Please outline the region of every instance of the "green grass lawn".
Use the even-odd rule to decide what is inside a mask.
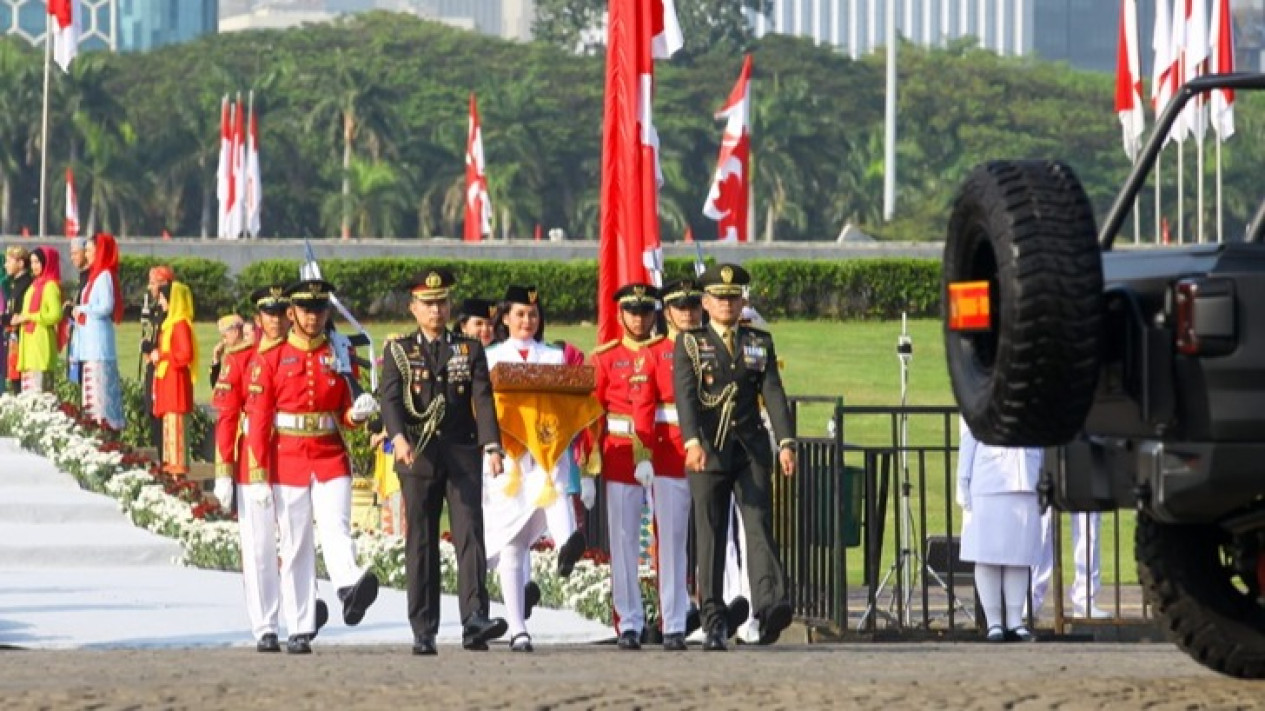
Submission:
[[[895,347],[902,326],[899,321],[855,322],[782,321],[772,325],[786,389],[791,396],[842,397],[846,406],[897,406],[900,402],[900,369]],[[939,320],[918,320],[908,322],[914,351],[909,370],[908,404],[920,406],[953,406]],[[908,463],[915,487],[914,516],[925,504],[928,535],[946,531],[945,502],[951,499],[951,488],[946,492],[944,459],[939,453],[928,453],[925,458],[911,456]],[[1120,564],[1117,570],[1113,550],[1117,526],[1112,515],[1103,516],[1102,574],[1104,583],[1116,580],[1136,582],[1136,570],[1132,554],[1133,515],[1126,513],[1119,517]],[[890,417],[854,415],[845,420],[844,437],[846,443],[865,446],[892,446],[894,429]],[[910,446],[934,446],[942,443],[944,418],[937,416],[912,416],[909,423]],[[195,398],[202,403],[211,399],[206,369],[217,335],[212,323],[198,323],[195,329],[204,365],[195,384]],[[118,327],[120,362],[125,377],[136,378],[139,326],[129,322]],[[824,436],[832,405],[813,404],[800,407],[798,414],[798,436]],[[595,346],[596,330],[590,325],[548,325],[549,340],[564,339],[589,352]],[[395,322],[366,324],[379,351],[387,333],[411,330],[412,325]],[[860,548],[848,551],[849,584],[861,581],[862,558]],[[893,507],[889,503],[884,569],[890,562],[894,547],[891,541]],[[926,471],[925,501],[918,500],[919,467]],[[1064,525],[1064,549],[1071,551],[1070,526]],[[950,423],[950,438],[956,447],[957,426],[955,417]],[[1065,576],[1070,585],[1071,556],[1066,554]],[[849,456],[846,464],[862,466],[862,458]],[[954,528],[960,527],[960,511],[953,509]],[[948,482],[954,481],[950,468]]]

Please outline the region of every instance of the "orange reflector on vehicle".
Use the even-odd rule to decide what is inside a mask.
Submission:
[[[952,331],[968,331],[987,330],[991,328],[991,321],[989,291],[989,281],[973,281],[948,284],[948,328]]]

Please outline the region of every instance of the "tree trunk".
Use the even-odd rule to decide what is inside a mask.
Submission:
[[[764,232],[765,232],[764,238],[766,242],[772,242],[773,238],[775,219],[775,213],[772,202],[771,200],[770,203],[766,208],[766,215]]]
[[[203,181],[202,186],[202,204],[200,220],[201,226],[201,237],[205,239],[209,236],[211,213],[211,190],[208,182]],[[205,158],[199,160],[199,175],[205,175]]]
[[[350,225],[351,221],[350,210],[350,178],[349,173],[352,156],[352,139],[354,132],[354,118],[351,112],[344,112],[344,139],[342,189],[342,213],[341,236],[343,240],[350,239]]]
[[[9,234],[11,225],[11,184],[7,175],[0,174],[0,234]]]
[[[510,226],[510,212],[507,206],[502,206],[501,215],[502,239],[508,242]]]

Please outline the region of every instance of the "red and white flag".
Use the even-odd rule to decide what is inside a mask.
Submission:
[[[726,120],[717,166],[710,189],[703,208],[703,214],[718,223],[718,237],[721,242],[748,242],[750,129],[750,78],[753,58],[748,53],[744,60],[739,77],[724,107],[714,116],[718,120]]]
[[[64,217],[64,230],[66,237],[71,238],[77,237],[80,231],[77,201],[74,185],[73,169],[67,167],[66,176],[66,191]]]
[[[489,198],[479,115],[475,96],[472,92],[469,97],[467,146],[465,157],[465,173],[466,183],[463,239],[467,242],[478,242],[491,232],[491,222],[492,210]]]
[[[1235,72],[1235,48],[1229,0],[1215,0],[1211,29],[1212,33],[1210,59],[1210,74],[1226,74]],[[1212,126],[1219,139],[1223,141],[1235,134],[1234,108],[1234,91],[1230,89],[1217,89],[1212,92],[1210,101]]]
[[[1188,0],[1173,0],[1173,10],[1171,18],[1171,34],[1169,54],[1170,68],[1167,77],[1170,95],[1175,97],[1185,77],[1185,53],[1187,22],[1186,7]],[[1181,143],[1189,130],[1184,109],[1171,128],[1169,136]],[[1159,5],[1164,1],[1158,0]]]
[[[1169,17],[1169,10],[1164,0],[1158,0],[1156,4],[1156,13],[1152,39],[1153,63],[1151,90],[1151,100],[1156,119],[1161,114],[1173,97],[1172,73],[1173,69],[1172,44],[1172,32]]]
[[[1183,69],[1183,84],[1207,73],[1207,62],[1209,55],[1208,14],[1205,0],[1185,0],[1185,30],[1182,59]],[[1207,131],[1207,98],[1205,94],[1198,94],[1188,103],[1183,111],[1183,118],[1189,131],[1194,134],[1197,141],[1201,146]]]
[[[1124,150],[1131,161],[1136,159],[1141,137],[1145,128],[1145,120],[1142,102],[1142,79],[1140,72],[1138,49],[1137,10],[1136,0],[1121,0],[1121,9],[1119,29],[1115,105],[1122,127]]]
[[[47,11],[51,18],[50,27],[53,43],[53,59],[64,71],[68,71],[70,63],[78,53],[82,12],[79,0],[47,0]]]
[[[220,150],[216,176],[216,192],[218,208],[217,213],[217,227],[216,236],[222,238],[227,236],[227,221],[230,193],[230,173],[231,129],[231,111],[227,93],[222,99],[221,108],[220,131]]]
[[[662,181],[658,157],[659,140],[653,124],[654,58],[668,58],[684,45],[672,0],[610,0],[608,7],[608,31],[603,139],[598,277],[599,343],[619,338],[622,332],[612,295],[622,285],[634,282],[661,284],[663,269],[658,212],[658,189]]]
[[[253,105],[253,91],[250,97],[250,113],[245,158],[245,197],[244,201],[245,223],[245,232],[250,237],[258,237],[261,227],[262,183],[259,160],[257,117]]]

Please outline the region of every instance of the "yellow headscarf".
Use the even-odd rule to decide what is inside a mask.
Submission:
[[[172,282],[168,302],[168,310],[160,329],[160,347],[163,352],[170,352],[172,336],[175,325],[182,321],[187,322],[189,327],[192,355],[190,366],[191,379],[195,381],[199,366],[198,350],[196,337],[193,330],[193,317],[194,313],[192,296],[188,286],[180,282]],[[162,361],[155,372],[158,377],[163,377],[166,371],[167,363]]]

